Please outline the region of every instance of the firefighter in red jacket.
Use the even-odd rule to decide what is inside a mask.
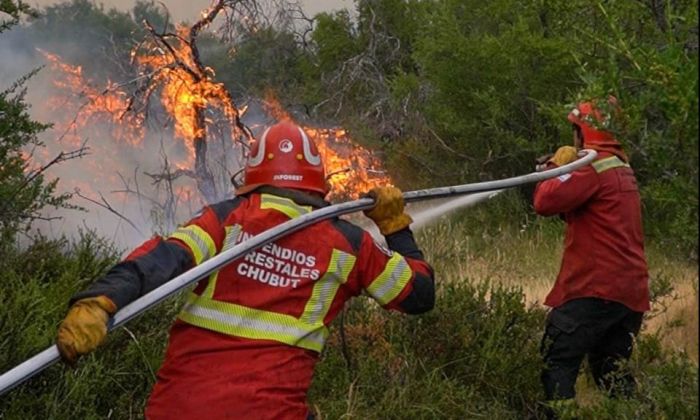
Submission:
[[[416,315],[431,310],[434,304],[434,283],[432,270],[414,241],[400,191],[392,186],[372,189],[377,205],[365,214],[376,222],[389,247],[378,245],[365,230],[340,219],[323,221],[267,245],[226,266],[197,285],[171,328],[165,358],[146,408],[147,419],[215,419],[219,418],[304,419],[310,414],[305,400],[315,366],[328,334],[328,326],[349,299],[364,292],[385,308]],[[328,190],[322,161],[315,145],[301,128],[286,121],[270,126],[253,146],[246,168],[244,185],[236,191],[235,198],[204,208],[201,213],[166,238],[157,237],[144,243],[91,287],[71,298],[72,306],[58,331],[57,344],[64,360],[73,364],[78,356],[93,350],[105,339],[107,318],[126,304],[216,254],[288,220],[328,205],[323,199]]]
[[[649,308],[648,273],[644,252],[640,202],[638,187],[627,157],[612,132],[606,129],[611,117],[591,102],[583,102],[567,115],[574,128],[574,146],[562,146],[549,161],[548,166],[559,166],[576,160],[578,149],[585,148],[597,150],[598,156],[592,164],[569,174],[539,183],[534,192],[534,206],[537,213],[546,216],[560,215],[567,225],[563,258],[557,281],[544,302],[553,309],[548,314],[543,342],[544,367],[542,378],[547,400],[556,400],[555,405],[574,404],[576,379],[582,362],[586,355],[596,384],[614,395],[627,394],[633,389],[634,378],[617,367],[631,356],[634,335],[639,332],[643,315]],[[616,111],[617,102],[611,96],[607,106]]]

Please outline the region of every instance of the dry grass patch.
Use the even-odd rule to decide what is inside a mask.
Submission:
[[[553,284],[559,269],[563,248],[563,226],[556,226],[551,223],[537,224],[518,230],[510,228],[497,229],[492,233],[471,234],[468,224],[451,221],[447,219],[426,227],[417,233],[417,239],[426,256],[436,269],[439,282],[468,281],[474,283],[488,282],[506,286],[518,286],[522,288],[528,303],[539,306]],[[665,254],[663,250],[648,245],[647,253],[651,282],[667,280],[673,289],[671,293],[655,302],[644,326],[646,332],[655,332],[661,330],[663,344],[670,349],[686,352],[697,364],[698,358],[698,269],[696,262],[679,260]]]

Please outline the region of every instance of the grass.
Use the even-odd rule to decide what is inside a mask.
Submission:
[[[532,307],[544,308],[542,301],[552,286],[558,272],[563,250],[564,224],[556,220],[538,220],[523,225],[517,230],[510,227],[493,229],[470,235],[476,222],[466,217],[456,221],[448,219],[424,229],[417,235],[419,243],[425,248],[428,260],[439,268],[439,282],[459,282],[468,281],[476,284],[487,283],[505,286],[514,286],[522,289],[525,302]],[[651,291],[661,296],[653,300],[651,310],[646,315],[642,330],[643,336],[658,338],[663,348],[671,354],[686,356],[692,363],[692,369],[697,373],[698,353],[698,270],[697,262],[672,256],[653,244],[647,244],[646,253],[649,267]],[[584,408],[603,405],[605,400],[597,389],[589,375],[580,375],[577,384],[577,400]],[[639,363],[639,356],[635,354],[635,361]]]
[[[419,231],[416,238],[425,251],[428,259],[435,267],[439,267],[439,281],[451,282],[468,280],[476,284],[486,282],[499,285],[521,287],[528,304],[540,305],[553,285],[558,272],[563,251],[563,223],[555,220],[539,220],[521,227],[517,230],[511,227],[496,228],[489,232],[470,234],[475,221],[467,219],[458,221],[448,219]],[[668,284],[664,288],[667,295],[654,302],[644,325],[644,331],[663,331],[663,344],[671,350],[686,352],[697,364],[698,358],[698,269],[697,262],[666,255],[664,250],[648,243],[646,251],[652,291],[657,283]]]
[[[562,224],[537,218],[517,228],[484,224],[494,215],[476,210],[433,224],[417,233],[417,240],[437,271],[439,298],[434,312],[413,318],[381,310],[368,299],[353,300],[342,319],[335,322],[310,392],[310,401],[320,419],[385,419],[542,418],[542,395],[538,375],[541,366],[538,351],[545,312],[541,302],[556,276],[561,255]],[[84,359],[76,370],[55,365],[0,399],[0,419],[49,418],[140,418],[167,340],[167,330],[182,301],[181,295],[113,332],[100,350]],[[579,392],[582,418],[697,418],[697,404],[697,268],[692,262],[677,260],[651,245],[648,254],[655,294],[659,296],[647,321],[632,363],[640,382],[640,393],[631,401],[610,401],[594,389],[585,375],[580,375]],[[88,235],[75,244],[43,242],[20,254],[7,253],[0,261],[5,276],[0,288],[3,303],[0,314],[0,371],[6,370],[47,347],[52,341],[70,295],[90,282],[109,266],[115,256],[114,249]]]

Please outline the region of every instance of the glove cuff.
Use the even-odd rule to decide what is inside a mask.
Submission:
[[[93,305],[98,307],[110,315],[113,315],[117,310],[116,304],[109,298],[105,295],[101,295],[95,297],[85,298],[80,300],[75,303],[75,305],[86,305],[93,306]]]
[[[403,213],[395,217],[377,222],[376,223],[382,235],[386,236],[399,231],[409,226],[413,221],[413,220],[407,213]]]

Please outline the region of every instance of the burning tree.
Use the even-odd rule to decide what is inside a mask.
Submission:
[[[269,21],[263,22],[262,6],[256,1],[217,0],[191,27],[181,25],[171,29],[167,23],[159,30],[147,20],[143,21],[146,37],[131,50],[131,63],[135,69],[134,78],[122,83],[108,82],[105,88],[97,88],[82,72],[81,68],[64,62],[58,56],[43,51],[53,70],[53,85],[69,95],[49,101],[55,110],[73,109],[77,110],[68,123],[59,124],[65,130],[62,136],[79,142],[78,131],[96,122],[108,122],[111,136],[120,143],[136,149],[144,148],[144,139],[153,122],[165,114],[167,126],[173,126],[173,135],[184,142],[187,159],[177,161],[161,150],[162,168],[154,173],[145,172],[157,186],[164,186],[167,195],[164,201],[153,200],[125,180],[120,171],[119,176],[125,187],[114,192],[128,193],[150,202],[160,208],[169,226],[174,222],[176,202],[199,196],[207,204],[223,199],[230,193],[229,177],[236,167],[242,168],[250,142],[254,140],[252,130],[241,121],[248,107],[238,107],[227,88],[215,79],[215,71],[203,64],[197,44],[198,36],[217,19],[223,22],[218,34],[234,43],[236,30],[253,34],[262,25],[269,25]],[[355,197],[375,185],[391,182],[383,173],[381,162],[367,150],[356,145],[342,128],[323,128],[301,123],[315,140],[324,158],[332,187],[330,199]],[[292,119],[271,94],[262,101],[267,115],[274,120]],[[216,162],[223,143],[232,151],[236,162]],[[173,189],[173,181],[181,178],[194,180],[198,194],[185,187]],[[113,210],[100,194],[101,201],[108,210]],[[306,42],[304,33],[298,36],[300,43]],[[99,200],[89,200],[99,205]]]
[[[253,137],[251,131],[240,120],[241,113],[224,85],[214,80],[214,71],[202,64],[196,43],[197,37],[204,28],[211,24],[218,14],[227,9],[231,15],[239,14],[244,18],[259,10],[256,1],[238,0],[219,0],[209,9],[204,11],[200,20],[190,27],[180,26],[173,32],[157,32],[148,20],[143,21],[152,38],[136,46],[132,52],[132,61],[140,68],[140,86],[130,100],[127,109],[145,112],[151,95],[159,89],[161,102],[174,121],[176,135],[186,140],[194,155],[194,171],[180,169],[170,176],[188,175],[196,180],[198,189],[207,202],[213,202],[222,198],[207,163],[207,109],[211,107],[219,111],[231,125],[231,139],[237,139],[244,147]]]

